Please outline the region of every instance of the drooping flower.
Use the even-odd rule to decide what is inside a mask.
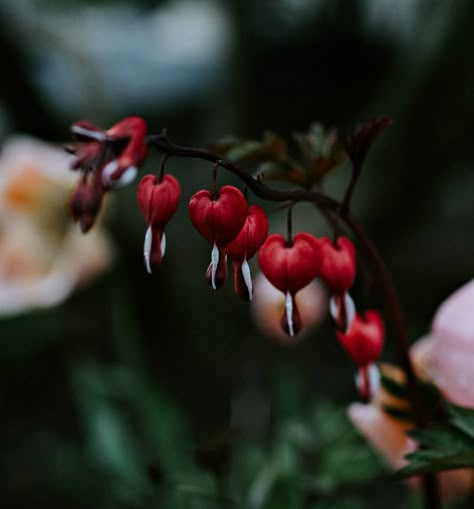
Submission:
[[[302,326],[300,314],[295,301],[295,296],[297,292],[306,286],[318,275],[321,263],[321,249],[316,238],[308,233],[302,232],[296,234],[289,244],[281,234],[274,234],[269,236],[259,251],[258,260],[261,270],[270,282],[285,295],[285,310],[281,321],[282,327],[290,336],[294,336],[298,333]]]
[[[248,209],[247,219],[239,233],[225,248],[228,255],[231,259],[233,263],[234,275],[234,287],[238,296],[247,301],[252,300],[253,292],[253,284],[248,260],[254,256],[265,240],[268,234],[269,225],[267,217],[264,210],[260,207],[256,205],[251,205]]]
[[[180,199],[181,191],[179,183],[174,176],[168,174],[163,177],[161,182],[153,175],[147,175],[142,178],[137,189],[137,195],[139,206],[148,225],[145,236],[144,247],[144,258],[147,271],[151,274],[151,266],[155,264],[159,264],[165,253],[166,245],[166,237],[164,232],[164,228],[176,211]]]
[[[358,367],[358,373],[357,384],[362,397],[366,400],[370,400],[376,388],[374,378],[377,372],[374,364],[378,359],[383,347],[385,336],[385,328],[382,318],[378,312],[374,310],[369,310],[362,314],[357,313],[347,332],[337,331],[337,336],[341,344]]]
[[[61,149],[27,137],[16,137],[4,142],[0,156],[0,314],[14,314],[34,309],[53,306],[67,298],[76,286],[90,280],[109,266],[112,252],[111,245],[102,228],[98,227],[95,232],[84,239],[73,225],[64,218],[64,205],[76,179],[75,175],[64,171],[73,159]]]
[[[105,193],[109,191],[131,183],[136,176],[139,167],[144,161],[147,153],[146,136],[146,125],[142,117],[128,117],[112,126],[109,130],[104,130],[85,120],[75,122],[71,127],[71,132],[79,142],[78,146],[67,148],[75,157],[70,165],[72,169],[81,171],[82,175],[78,185],[70,200],[70,208],[72,217],[79,223],[83,232],[87,232],[93,225],[101,207]]]
[[[216,194],[206,190],[199,191],[191,197],[188,210],[191,221],[201,235],[213,244],[211,256],[211,261],[206,274],[207,280],[213,289],[219,288],[227,278],[227,268],[225,246],[238,235],[244,224],[247,217],[247,202],[241,191],[233,186],[225,185]]]
[[[349,293],[349,289],[352,287],[356,273],[356,253],[354,245],[347,237],[339,236],[334,244],[328,237],[319,238],[323,254],[320,275],[321,279],[325,282],[332,294],[330,301],[330,312],[335,322],[337,329],[344,332],[348,330],[355,315],[355,308],[354,303]]]

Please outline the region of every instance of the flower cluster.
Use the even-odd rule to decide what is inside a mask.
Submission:
[[[213,190],[200,190],[191,197],[188,208],[190,220],[199,233],[212,245],[211,260],[205,276],[214,291],[221,287],[228,277],[227,258],[232,259],[235,293],[244,300],[251,301],[253,296],[253,283],[248,261],[258,253],[258,262],[262,272],[274,287],[284,294],[285,306],[280,322],[283,330],[291,337],[296,336],[303,326],[300,313],[295,299],[297,293],[319,277],[330,291],[330,313],[334,321],[339,341],[358,367],[357,385],[363,398],[368,400],[374,391],[376,370],[374,364],[380,354],[384,340],[384,326],[380,314],[373,309],[361,314],[356,312],[354,302],[349,293],[356,275],[356,250],[351,240],[343,235],[334,239],[318,238],[307,232],[284,236],[276,233],[268,236],[269,224],[264,210],[256,205],[249,205],[243,193],[236,186],[226,185],[218,189],[216,185],[216,162]],[[147,154],[146,124],[140,117],[128,117],[107,130],[100,129],[86,120],[73,123],[72,132],[82,144],[72,150],[76,157],[72,167],[82,171],[81,179],[70,201],[71,214],[85,232],[92,226],[100,209],[104,193],[130,183],[135,177]],[[158,177],[149,173],[141,179],[137,191],[138,204],[147,224],[144,243],[144,262],[148,272],[162,260],[166,247],[165,227],[177,210],[181,195],[180,184],[174,176],[164,173],[164,159]],[[291,219],[291,204],[287,212]]]
[[[87,121],[77,121],[71,127],[71,132],[79,142],[78,146],[68,148],[76,157],[72,165],[72,169],[81,171],[81,179],[70,200],[70,209],[73,219],[80,224],[82,232],[87,232],[93,225],[101,208],[105,193],[132,182],[137,174],[139,166],[143,163],[147,155],[146,132],[146,125],[143,119],[139,117],[128,117],[114,125],[109,130],[104,130]]]

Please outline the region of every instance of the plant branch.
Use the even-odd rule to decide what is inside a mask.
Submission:
[[[402,309],[396,292],[383,262],[376,248],[362,227],[349,212],[349,205],[358,176],[360,172],[354,171],[342,203],[320,192],[308,189],[274,189],[263,184],[260,178],[255,177],[229,160],[224,159],[219,155],[204,149],[185,147],[172,143],[164,130],[161,134],[149,136],[147,140],[150,145],[154,146],[161,152],[169,156],[175,156],[205,160],[217,164],[240,178],[256,196],[265,200],[275,202],[311,202],[328,218],[332,217],[334,222],[343,222],[357,239],[365,253],[379,287],[387,315],[393,327],[396,349],[400,364],[406,378],[409,397],[413,410],[415,421],[418,427],[426,427],[426,420],[420,398],[416,375],[409,354],[409,343]],[[438,509],[440,505],[437,490],[436,477],[432,474],[426,474],[423,478],[425,493],[426,507],[430,509]]]

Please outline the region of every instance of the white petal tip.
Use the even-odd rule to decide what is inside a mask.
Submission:
[[[215,279],[216,274],[219,260],[219,250],[216,244],[214,242],[213,248],[211,252],[211,285],[214,290],[216,290],[217,289]]]
[[[118,170],[119,164],[117,160],[112,160],[103,167],[102,174],[102,181],[103,185],[110,188],[117,189],[125,186],[131,183],[135,178],[138,172],[137,167],[133,166],[126,168],[118,179],[112,179],[112,175]]]
[[[150,261],[151,256],[152,240],[152,231],[151,226],[148,226],[148,227],[145,234],[144,247],[144,257],[146,269],[149,274],[151,274],[152,273]]]
[[[75,134],[84,136],[99,141],[104,141],[106,140],[106,136],[103,132],[86,128],[78,125],[75,125],[71,127],[71,132]]]
[[[287,291],[285,298],[285,308],[289,334],[292,337],[296,336],[295,335],[294,331],[293,318],[293,302],[291,294]]]
[[[253,285],[250,268],[246,258],[245,258],[243,263],[242,264],[241,269],[244,281],[246,285],[248,292],[250,302],[251,301],[253,297]]]

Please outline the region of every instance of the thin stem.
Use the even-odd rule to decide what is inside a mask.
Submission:
[[[161,160],[159,171],[159,180],[160,184],[163,180],[165,167],[167,161],[170,156],[169,154],[164,154],[164,155]]]
[[[292,219],[292,215],[293,203],[291,203],[288,208],[287,215],[287,246],[291,248],[293,238]]]
[[[344,216],[349,212],[350,208],[350,204],[352,197],[356,184],[361,172],[360,166],[352,165],[352,169],[351,178],[348,187],[347,187],[342,201],[340,207],[339,213]]]

